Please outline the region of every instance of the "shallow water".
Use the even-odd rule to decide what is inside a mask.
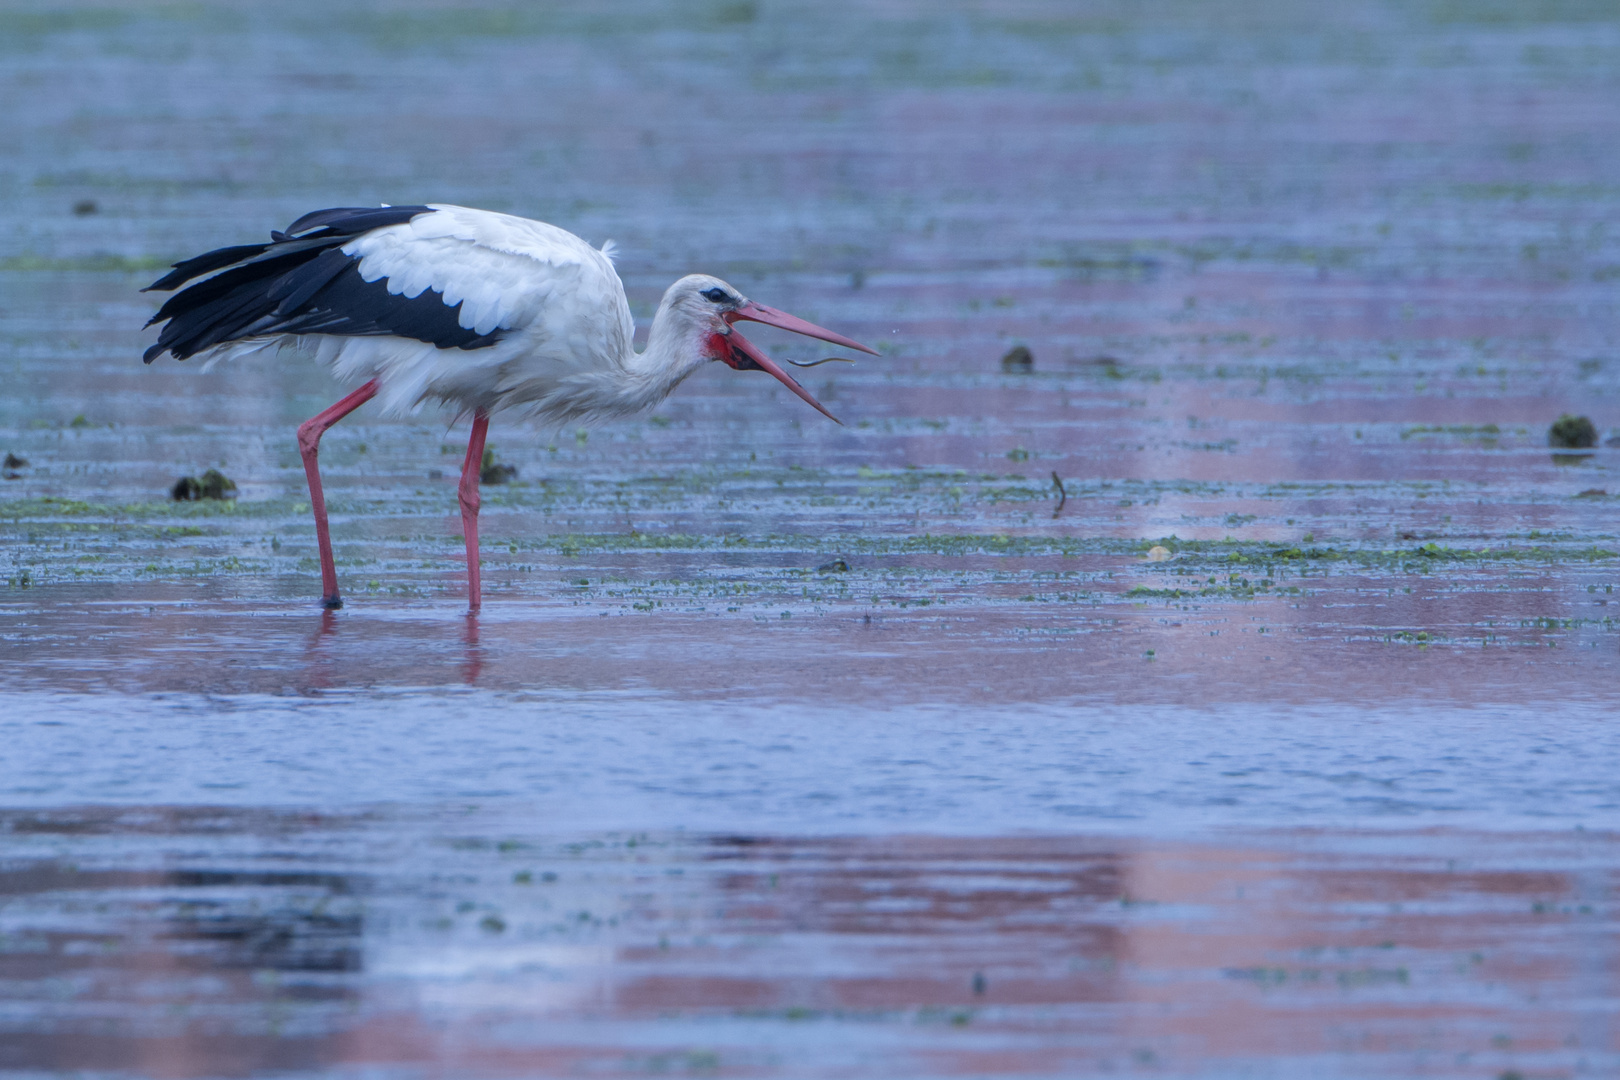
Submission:
[[[518,6],[13,6],[0,13],[0,448],[19,457],[0,493],[0,1074],[246,1076],[1602,1076],[1617,1073],[1618,659],[1620,354],[1616,341],[1620,22],[1603,4],[1262,5],[1095,5],[617,5],[576,15]],[[765,379],[702,371],[646,420],[580,433],[495,422],[490,440],[517,482],[484,488],[485,611],[466,619],[454,485],[466,431],[431,413],[394,424],[357,412],[322,443],[346,608],[324,614],[293,428],[342,392],[320,372],[274,357],[212,370],[138,362],[152,300],[135,291],[177,257],[259,236],[317,206],[445,200],[528,214],[621,246],[619,266],[643,325],[669,279],[697,269],[883,350],[805,380],[847,426],[832,426]],[[172,504],[167,487],[215,466],[239,484],[234,503]],[[1553,454],[1546,427],[1564,411],[1590,415],[1601,437],[1591,453]],[[802,361],[826,350],[762,330],[766,349]],[[1033,351],[1033,373],[1000,370],[1013,343]]]
[[[464,1075],[678,1074],[813,1075],[1496,1075],[1515,1069],[1603,1076],[1613,1071],[1613,845],[1588,834],[1280,834],[1209,843],[1074,837],[691,835],[664,830],[553,835],[544,811],[316,812],[173,807],[9,813],[8,949],[0,963],[11,1002],[6,1064],[25,1073]]]

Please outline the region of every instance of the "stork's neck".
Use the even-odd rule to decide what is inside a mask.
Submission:
[[[705,325],[677,307],[671,307],[667,296],[652,320],[646,347],[639,353],[632,352],[627,360],[626,369],[650,387],[657,387],[660,400],[710,358],[707,340],[711,332]]]

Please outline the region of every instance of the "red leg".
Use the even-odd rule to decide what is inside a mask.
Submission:
[[[374,396],[378,390],[378,381],[374,378],[298,428],[298,444],[305,468],[311,497],[311,506],[315,519],[323,588],[323,606],[333,610],[342,606],[336,574],[327,516],[317,458],[320,439],[330,427]]]
[[[480,506],[480,475],[489,419],[486,411],[480,409],[475,411],[467,453],[458,490],[467,556],[469,613],[476,614],[481,608],[481,579],[479,561],[478,513]]]

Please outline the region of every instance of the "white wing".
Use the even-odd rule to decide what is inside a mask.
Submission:
[[[523,340],[525,354],[575,370],[619,369],[631,348],[633,323],[624,291],[607,251],[596,249],[567,231],[539,221],[452,205],[430,204],[434,211],[409,222],[368,232],[343,247],[344,254],[360,257],[359,272],[366,281],[386,280],[389,293],[412,299],[428,289],[438,291],[448,306],[460,305],[459,324],[484,335],[500,328]]]

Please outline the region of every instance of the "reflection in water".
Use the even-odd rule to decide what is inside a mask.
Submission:
[[[0,1028],[0,1070],[128,1069],[143,1075],[240,1075],[269,1068],[316,1064],[322,1052],[279,1033],[309,1017],[355,1008],[361,998],[364,925],[354,879],[317,869],[274,869],[274,857],[242,870],[176,866],[171,856],[144,860],[131,852],[115,860],[9,860],[0,877],[0,909],[8,916],[0,940],[0,996],[14,1008]],[[56,846],[69,839],[78,852],[120,837],[138,849],[144,836],[217,835],[234,824],[215,811],[16,815],[4,822],[5,850]]]
[[[7,166],[0,173],[0,452],[25,457],[0,512],[0,785],[9,804],[219,800],[420,806],[368,815],[169,808],[0,813],[0,1074],[447,1076],[1618,1076],[1615,838],[1570,831],[1614,819],[1615,448],[1548,457],[1545,426],[1563,410],[1613,423],[1620,110],[1613,108],[1615,26],[1597,4],[1334,4],[1278,19],[1288,4],[1117,4],[1101,19],[1048,0],[1009,5],[643,4],[581,18],[531,5],[395,5],[372,16],[291,0],[198,19],[172,4],[0,16]],[[340,202],[406,195],[535,213],[594,239],[620,238],[631,302],[646,312],[679,273],[736,267],[752,291],[892,346],[856,371],[805,375],[851,425],[816,424],[759,381],[699,373],[648,421],[563,439],[513,423],[497,436],[523,478],[487,499],[486,614],[466,624],[452,477],[425,467],[442,419],[341,424],[322,447],[349,609],[317,613],[313,536],[292,428],[339,396],[325,372],[286,357],[199,371],[141,364],[136,267]],[[221,462],[243,488],[233,507],[168,502],[173,476]],[[1192,843],[1161,838],[1267,821],[1330,828]],[[711,834],[592,832],[599,820],[697,823]],[[1155,840],[1015,835],[1129,826]],[[697,109],[677,85],[768,108]],[[1457,819],[1536,835],[1418,832]],[[1029,342],[1034,371],[1000,370],[1010,338]],[[906,835],[907,828],[1003,834],[969,839]],[[200,111],[196,87],[231,85]],[[1047,475],[1067,478],[1057,518]]]
[[[446,603],[357,602],[341,612],[320,611],[310,601],[220,597],[203,602],[171,586],[43,586],[14,594],[0,612],[9,663],[0,664],[0,691],[262,694],[385,687],[472,686],[491,691],[641,692],[650,687],[685,700],[796,702],[858,706],[1095,700],[1184,702],[1195,685],[1197,702],[1250,701],[1262,686],[1268,702],[1406,703],[1416,699],[1540,708],[1547,699],[1613,701],[1614,684],[1604,663],[1620,642],[1611,567],[1517,563],[1509,569],[1395,564],[1387,572],[1244,570],[1298,583],[1275,592],[1241,592],[1250,577],[1233,573],[1233,586],[1190,580],[1178,562],[1054,557],[1045,560],[953,557],[976,577],[925,606],[844,598],[783,617],[791,598],[769,616],[697,609],[620,613],[596,607],[501,597],[475,621]],[[1140,584],[1108,603],[1062,592],[1012,596],[1010,587],[1061,589],[1063,573],[1107,580],[1122,563]]]
[[[338,611],[322,607],[318,611],[316,628],[304,649],[302,666],[304,686],[297,688],[305,692],[331,688],[334,684],[341,685],[346,681],[337,669],[339,665],[332,654],[337,646],[338,628],[340,616]]]
[[[348,649],[344,648],[343,634],[339,632],[340,620],[354,616],[323,608],[310,614],[318,622],[303,651],[300,673],[302,685],[295,689],[305,692],[342,686],[363,685],[373,682],[376,672],[375,657],[376,625],[346,632],[351,643]],[[480,629],[477,614],[468,614],[460,629],[460,652],[459,681],[466,686],[476,686],[485,666],[485,651],[480,642]],[[418,667],[412,672],[418,681],[434,681],[427,667]],[[239,637],[235,643],[239,652],[248,643]],[[263,670],[264,664],[248,668]],[[364,643],[368,640],[373,644],[368,648]]]
[[[479,619],[477,613],[469,612],[465,617],[463,633],[464,657],[462,668],[462,682],[468,686],[475,686],[484,666],[484,657],[479,638]]]
[[[361,970],[360,941],[364,922],[358,911],[333,911],[333,902],[349,892],[347,881],[340,876],[312,874],[244,874],[225,872],[169,872],[156,885],[186,897],[168,917],[171,926],[164,938],[180,945],[177,951],[192,957],[205,957],[204,963],[213,968],[285,972],[355,972]],[[314,890],[314,900],[304,892],[292,892],[275,905],[263,907],[263,892],[277,889]]]
[[[334,818],[246,811],[156,809],[13,814],[1,819],[0,1068],[18,1071],[115,1070],[180,1077],[296,1070],[414,1076],[422,1066],[452,1075],[644,1074],[1069,1076],[1107,1070],[1178,1076],[1247,1074],[1263,1063],[1276,1075],[1610,1075],[1620,1064],[1612,1013],[1617,969],[1614,838],[1590,836],[1275,835],[1227,845],[1031,837],[783,837],[533,833],[523,821],[475,814]]]

